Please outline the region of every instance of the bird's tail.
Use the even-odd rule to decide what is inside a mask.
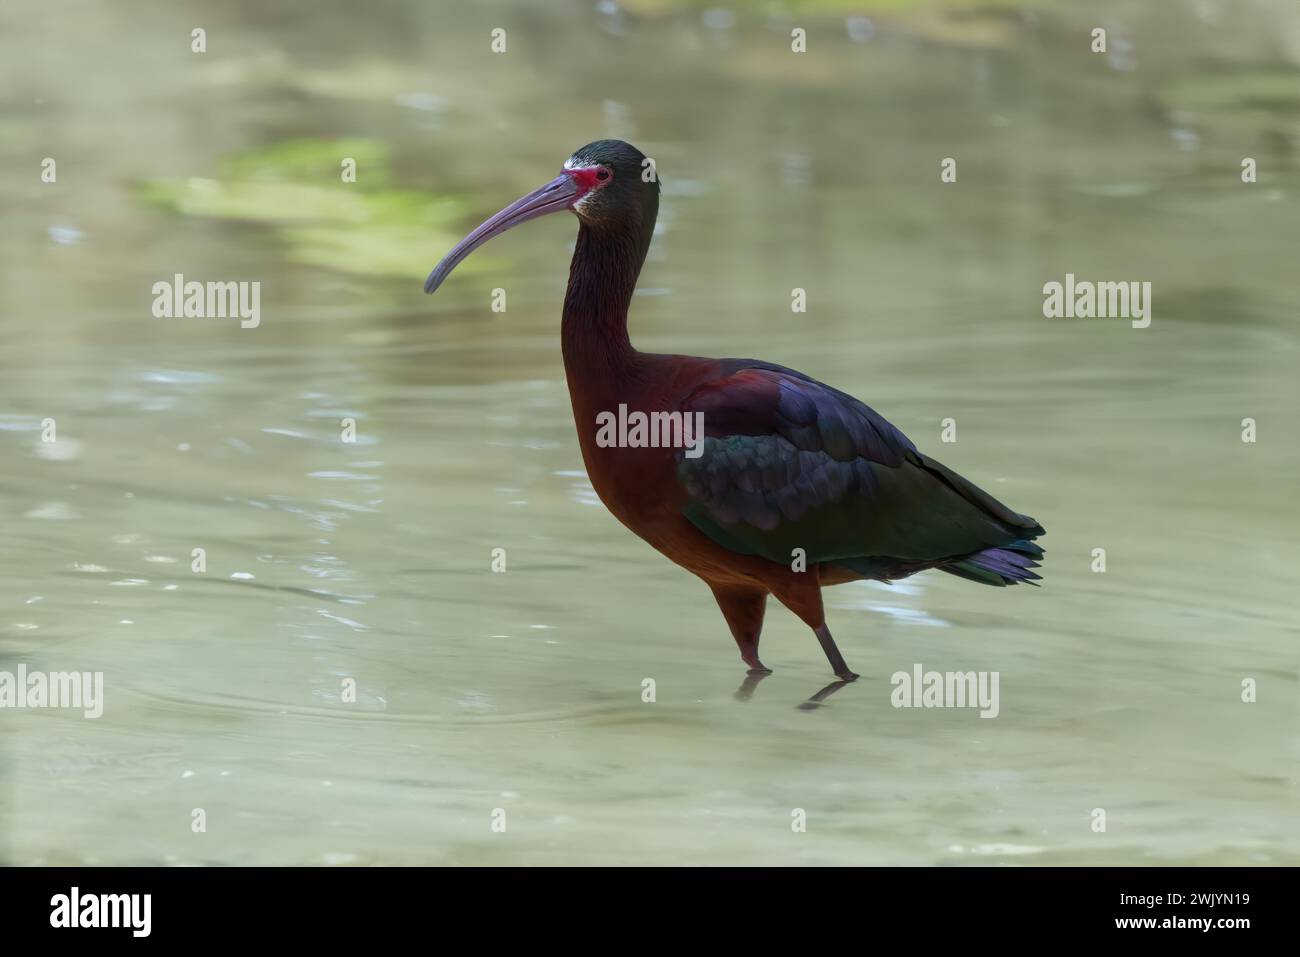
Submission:
[[[1042,577],[1031,570],[1041,566],[1037,559],[1044,555],[1044,549],[1028,540],[1018,540],[1008,545],[987,549],[938,567],[951,574],[973,581],[999,587],[1021,583],[1035,584]]]

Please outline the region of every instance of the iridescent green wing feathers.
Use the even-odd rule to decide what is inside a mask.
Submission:
[[[764,363],[734,360],[723,364],[721,377],[694,392],[683,404],[683,411],[703,413],[705,438],[700,458],[679,458],[678,477],[689,497],[684,512],[696,527],[724,547],[789,565],[794,549],[802,549],[809,563],[832,562],[886,571],[892,562],[907,572],[1027,541],[1043,531],[1034,520],[1015,513],[972,484],[916,450],[909,440],[868,405],[789,369]],[[1030,544],[1031,557],[1042,552]]]

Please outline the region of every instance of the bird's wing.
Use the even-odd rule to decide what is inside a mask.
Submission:
[[[878,413],[851,396],[788,369],[751,360],[727,363],[719,377],[693,391],[683,402],[683,411],[703,413],[703,453],[695,459],[680,453],[677,475],[688,496],[683,512],[704,533],[726,548],[788,564],[795,548],[803,549],[809,562],[883,558],[922,563],[935,563],[1028,539],[1043,532],[1034,520],[1015,512],[916,449],[912,442]]]

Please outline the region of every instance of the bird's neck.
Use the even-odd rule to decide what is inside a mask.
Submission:
[[[572,263],[564,306],[561,335],[564,362],[572,393],[579,384],[591,388],[616,386],[634,373],[638,354],[629,341],[627,327],[627,313],[639,273],[648,250],[653,221],[645,229],[640,222],[628,222],[613,226],[591,226],[581,222]]]

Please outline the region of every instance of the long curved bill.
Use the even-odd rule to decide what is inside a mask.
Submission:
[[[487,241],[522,223],[541,216],[569,208],[580,190],[570,175],[561,174],[545,185],[510,204],[477,227],[450,251],[435,267],[429,275],[424,286],[425,293],[433,293],[459,263]]]

